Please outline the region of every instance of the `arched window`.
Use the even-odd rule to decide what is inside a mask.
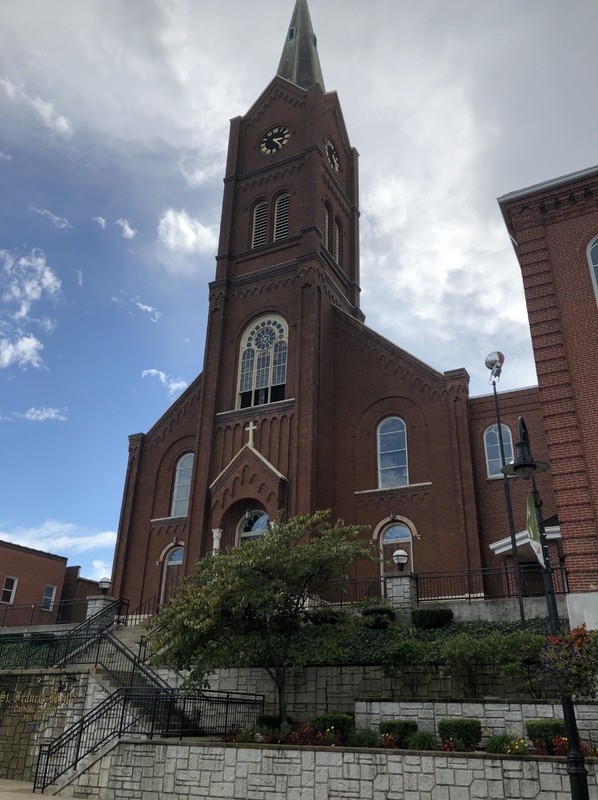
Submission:
[[[330,226],[331,212],[328,203],[325,203],[323,213],[323,239],[324,245],[326,249],[330,250],[330,243],[329,239],[330,235]]]
[[[488,477],[502,477],[501,469],[502,465],[499,440],[498,426],[495,424],[486,429],[484,436],[484,443]],[[505,463],[509,464],[513,462],[513,444],[511,431],[507,425],[501,424],[503,443],[505,458]]]
[[[247,510],[237,526],[237,545],[240,545],[248,541],[252,541],[260,537],[269,527],[269,518],[265,511],[259,510]]]
[[[267,244],[268,224],[268,202],[264,200],[256,204],[254,209],[253,216],[252,243],[252,248]]]
[[[278,241],[288,237],[289,227],[289,194],[282,194],[275,200],[274,231],[273,240]]]
[[[239,367],[238,396],[238,408],[244,408],[285,400],[288,336],[286,324],[282,318],[276,315],[262,317],[250,325],[242,337]]]
[[[186,516],[188,512],[193,462],[193,453],[187,453],[178,460],[176,467],[174,486],[172,500],[171,516],[174,517]]]
[[[392,557],[394,552],[399,549],[406,551],[408,555],[407,569],[413,572],[412,534],[410,529],[406,524],[399,522],[393,522],[384,528],[380,536],[380,548],[382,568],[384,573],[395,572],[397,569]]]
[[[388,417],[378,425],[377,434],[378,462],[378,485],[380,489],[398,487],[408,485],[406,427],[404,421],[398,417]]]
[[[590,242],[587,249],[587,257],[591,275],[592,282],[596,298],[598,303],[598,236],[595,236]]]

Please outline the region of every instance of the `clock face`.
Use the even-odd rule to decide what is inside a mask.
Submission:
[[[290,131],[288,127],[284,125],[278,125],[267,131],[262,137],[260,144],[260,151],[264,154],[272,154],[277,152],[283,148],[288,142],[290,138]]]
[[[255,336],[255,347],[259,350],[264,350],[269,348],[274,344],[276,337],[276,332],[270,325],[259,329]]]
[[[334,144],[330,138],[324,139],[324,144],[325,150],[330,167],[337,173],[340,169],[340,161],[338,153]]]

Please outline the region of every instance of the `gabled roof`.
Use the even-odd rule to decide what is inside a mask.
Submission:
[[[296,0],[295,6],[278,68],[277,75],[306,90],[317,84],[325,91],[324,83],[317,48],[317,42],[312,25],[308,7],[307,0]]]

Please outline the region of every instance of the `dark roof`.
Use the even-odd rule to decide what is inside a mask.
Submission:
[[[65,557],[43,551],[1,540],[0,541],[0,548],[6,548],[28,553],[42,557],[54,559],[63,561],[66,565],[68,559]]]
[[[316,37],[313,31],[307,0],[296,0],[295,6],[278,68],[277,75],[304,89],[308,89],[317,84],[325,91],[324,83],[318,54]]]

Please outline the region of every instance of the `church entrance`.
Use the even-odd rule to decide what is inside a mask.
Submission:
[[[161,603],[167,603],[172,599],[183,576],[183,547],[177,547],[170,551],[165,560],[162,589]]]

